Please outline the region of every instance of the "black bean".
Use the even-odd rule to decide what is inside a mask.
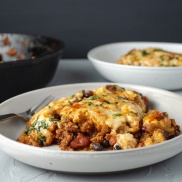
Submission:
[[[93,150],[98,151],[99,151],[103,150],[103,146],[99,143],[92,143],[92,146]]]
[[[121,150],[121,147],[119,145],[115,145],[113,149],[116,150]]]
[[[54,118],[58,120],[62,119],[61,118],[60,115],[56,114],[54,114]]]
[[[101,145],[105,148],[110,147],[109,141],[105,139],[101,142]]]

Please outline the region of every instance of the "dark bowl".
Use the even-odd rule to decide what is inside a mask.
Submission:
[[[0,77],[1,81],[0,92],[0,102],[1,102],[9,98],[19,94],[46,86],[51,80],[57,68],[58,62],[62,55],[64,44],[62,41],[52,38],[44,36],[36,35],[17,34],[7,33],[1,33],[0,36]]]

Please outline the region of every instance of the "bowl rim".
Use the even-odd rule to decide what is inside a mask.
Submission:
[[[45,58],[45,57],[49,57],[55,54],[58,54],[62,52],[65,47],[65,45],[64,41],[60,40],[60,39],[45,35],[37,34],[21,33],[4,32],[0,32],[0,34],[14,35],[27,36],[31,36],[37,38],[45,38],[52,41],[59,43],[59,47],[55,49],[51,52],[48,52],[42,55],[36,56],[33,60],[30,56],[30,58],[20,59],[22,60],[17,59],[16,61],[13,60],[1,63],[0,66],[1,68],[2,66],[3,65],[7,65],[5,66],[12,65],[16,65],[20,62],[27,63],[25,62],[29,63],[27,62],[33,62],[34,60],[38,61],[36,60],[41,60]]]
[[[137,41],[130,41],[128,42],[116,42],[100,45],[96,47],[95,47],[88,51],[87,56],[88,59],[93,62],[105,65],[110,66],[117,68],[135,69],[139,69],[156,70],[169,70],[167,71],[174,70],[182,70],[182,66],[174,66],[160,67],[144,66],[140,66],[126,65],[118,64],[115,62],[108,62],[104,60],[99,59],[95,56],[101,49],[106,48],[112,46],[124,44],[141,44],[139,45],[146,44],[158,44],[165,45],[163,44],[174,45],[181,46],[182,48],[182,44],[181,43],[165,42],[157,42]]]

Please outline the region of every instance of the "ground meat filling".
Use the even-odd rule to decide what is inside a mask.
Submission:
[[[59,145],[59,147],[63,150],[71,150],[71,147],[69,147],[70,142],[72,141],[78,132],[79,131],[78,126],[69,120],[65,120],[67,121],[60,122],[58,125],[58,129],[56,131],[56,136],[57,142]]]
[[[63,121],[58,124],[58,128],[56,131],[56,138],[57,142],[59,145],[60,149],[65,150],[102,150],[110,147],[109,141],[107,140],[106,139],[106,134],[110,132],[110,131],[109,127],[105,125],[105,126],[100,129],[100,131],[96,128],[93,122],[91,122],[87,121],[80,124],[76,123],[74,123],[70,120],[69,119],[65,119],[65,121]]]

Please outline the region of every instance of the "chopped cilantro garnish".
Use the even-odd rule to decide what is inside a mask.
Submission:
[[[142,53],[143,57],[144,56],[150,55],[149,54],[147,51],[143,50]]]
[[[28,135],[34,130],[34,125],[32,124],[26,129],[25,133]]]
[[[107,103],[107,104],[111,104],[109,101],[105,100],[103,101]]]
[[[164,61],[166,59],[162,56],[160,56],[161,60]]]
[[[38,138],[36,138],[40,143],[41,146],[44,146],[44,144],[46,141],[46,137],[45,136],[41,134]]]
[[[93,95],[92,97],[91,95],[91,99],[97,99],[101,97],[97,95]]]
[[[131,111],[132,114],[136,115],[138,113]]]
[[[41,127],[43,129],[47,129],[48,128],[48,124],[44,121],[40,121],[42,122],[37,123],[34,128],[36,129],[34,130],[40,131]]]
[[[91,102],[88,102],[88,106],[95,105]]]
[[[161,66],[159,67],[165,66],[162,62],[159,66]]]
[[[82,94],[84,95],[85,94],[85,90],[82,90]]]
[[[28,136],[35,128],[36,123],[37,125],[38,119],[38,118],[31,124],[30,125],[26,130],[25,132]]]
[[[91,99],[95,99],[102,98],[108,96],[105,94],[101,94],[103,95],[93,95],[89,98]]]
[[[72,104],[72,103],[69,99],[68,102],[71,106]]]
[[[117,113],[112,115],[114,117],[112,118],[118,117],[123,115],[119,113]]]
[[[120,100],[126,99],[124,97],[120,96],[118,96],[118,99],[122,99]]]

